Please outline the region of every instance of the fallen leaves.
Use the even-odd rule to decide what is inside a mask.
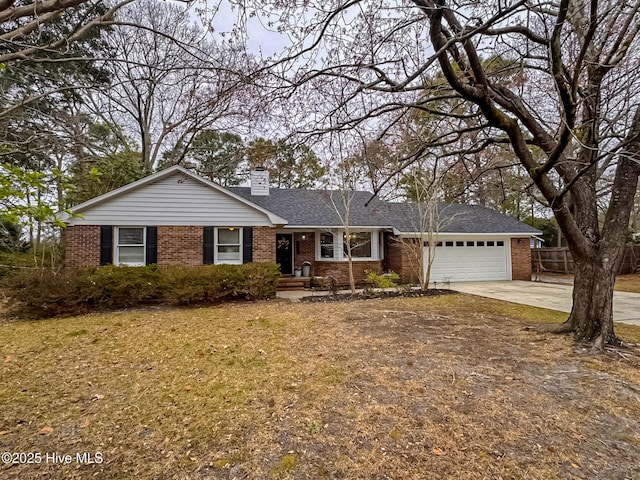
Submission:
[[[53,433],[54,429],[50,426],[46,426],[42,428],[38,433],[42,435],[48,435],[52,433]]]

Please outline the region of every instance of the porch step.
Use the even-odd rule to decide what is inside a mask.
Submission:
[[[304,284],[289,284],[285,285],[278,285],[277,287],[277,291],[294,290],[305,290],[305,288]]]
[[[288,276],[281,276],[278,281],[277,290],[302,290],[306,287],[309,287],[310,281],[310,277],[296,277],[286,275]]]

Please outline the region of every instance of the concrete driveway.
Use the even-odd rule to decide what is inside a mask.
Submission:
[[[570,313],[572,305],[572,285],[521,281],[494,281],[492,282],[466,282],[452,283],[450,288],[457,291],[510,302],[546,308]],[[615,292],[613,309],[614,321],[636,325],[640,325],[640,294],[624,292]]]

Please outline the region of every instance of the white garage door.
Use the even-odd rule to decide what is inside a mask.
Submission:
[[[506,240],[491,239],[475,240],[452,240],[444,239],[438,241],[435,250],[435,255],[431,270],[430,282],[450,282],[496,280],[509,280],[509,273]],[[427,257],[427,248],[425,248],[425,262]]]

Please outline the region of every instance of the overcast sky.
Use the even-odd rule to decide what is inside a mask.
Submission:
[[[267,27],[267,20],[257,16],[248,19],[247,24],[247,46],[250,52],[266,58],[282,52],[285,47],[289,45],[289,41],[286,36],[277,32],[272,28]],[[238,20],[238,10],[232,8],[228,2],[222,0],[217,3],[217,11],[213,19],[212,24],[214,28],[214,37],[221,38],[224,33],[226,38],[233,30],[234,26]]]

